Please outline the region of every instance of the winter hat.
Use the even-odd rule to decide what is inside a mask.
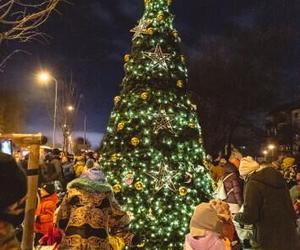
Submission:
[[[86,162],[86,168],[89,169],[93,168],[94,166],[94,160],[92,159],[88,159]]]
[[[291,157],[287,157],[283,159],[282,166],[283,169],[287,169],[293,166],[295,162],[295,158]]]
[[[222,232],[222,222],[218,216],[217,212],[210,203],[202,203],[196,207],[190,222],[190,233],[193,237],[196,236],[204,236],[206,230],[221,234]]]
[[[81,178],[89,179],[89,180],[98,182],[102,182],[102,183],[106,182],[106,179],[103,173],[100,169],[96,168],[92,168],[90,169],[89,169],[83,173],[80,177]]]
[[[222,218],[226,221],[228,221],[231,217],[230,207],[229,207],[228,203],[225,202],[219,199],[214,199],[209,202],[214,209],[216,210],[218,217]]]
[[[247,176],[251,174],[257,170],[259,169],[259,163],[254,160],[251,156],[247,156],[247,157],[242,158],[240,162],[239,171],[240,175],[243,177]]]
[[[42,188],[50,195],[54,194],[55,192],[55,185],[52,183],[47,183],[43,185],[42,185],[41,189]]]
[[[27,191],[27,181],[25,173],[17,164],[15,160],[9,155],[0,152],[0,212],[1,212],[11,205],[20,200],[26,195]]]

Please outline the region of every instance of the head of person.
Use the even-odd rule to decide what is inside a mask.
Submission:
[[[61,152],[58,148],[54,148],[52,151],[52,155],[55,156],[59,157]]]
[[[90,169],[89,169],[83,173],[82,174],[80,177],[81,178],[96,182],[101,183],[106,183],[106,179],[103,173],[100,169],[96,168],[92,168]]]
[[[27,191],[27,181],[25,173],[17,164],[15,160],[10,155],[4,154],[0,152],[0,198],[0,220],[4,220],[14,225],[17,225],[22,223],[24,217],[25,199]]]
[[[51,195],[55,193],[55,185],[52,183],[48,183],[43,185],[38,189],[39,191],[39,193],[41,197],[45,197]]]
[[[239,170],[240,176],[244,179],[246,179],[248,177],[260,168],[260,166],[258,162],[254,160],[251,156],[246,156],[248,157],[243,157],[240,162]]]
[[[205,236],[207,230],[208,231],[213,232],[221,235],[223,231],[223,222],[215,208],[214,208],[212,204],[208,203],[200,203],[194,210],[194,212],[190,221],[190,234],[194,237],[201,237]]]
[[[95,161],[93,159],[89,158],[89,160],[88,158],[85,165],[86,169],[90,169],[94,167]]]

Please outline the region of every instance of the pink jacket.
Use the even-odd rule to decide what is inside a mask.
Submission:
[[[218,234],[208,231],[206,231],[206,235],[204,237],[200,237],[197,239],[193,238],[190,234],[187,234],[185,238],[184,250],[226,250],[225,243],[225,242]]]

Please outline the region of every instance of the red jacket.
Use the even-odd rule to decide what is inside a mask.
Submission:
[[[53,194],[45,197],[41,197],[41,201],[36,210],[35,216],[36,214],[35,232],[41,233],[44,234],[48,233],[49,227],[50,229],[53,225],[53,216],[56,209],[56,206],[58,201],[58,197],[56,193]]]

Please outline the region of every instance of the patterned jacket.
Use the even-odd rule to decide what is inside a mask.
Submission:
[[[238,204],[241,206],[243,203],[243,198],[242,181],[239,177],[239,173],[236,167],[229,163],[227,163],[224,168],[224,174],[222,179],[226,178],[224,182],[224,186],[227,194],[227,197],[226,202],[229,203]],[[231,173],[231,177],[225,178],[230,175]]]
[[[131,233],[128,232],[127,227],[129,223],[129,218],[126,212],[122,211],[114,198],[111,186],[105,183],[92,181],[84,178],[77,178],[68,184],[68,189],[57,215],[57,224],[64,232],[64,234],[60,248],[63,250],[112,250],[108,240],[108,234],[122,237],[127,245],[130,245],[133,237]]]

